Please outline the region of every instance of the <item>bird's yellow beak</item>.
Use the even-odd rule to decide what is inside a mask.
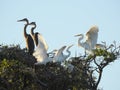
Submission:
[[[22,20],[17,20],[17,22],[20,22],[24,20]]]
[[[74,44],[73,44],[69,46],[68,45],[68,49],[72,47]]]
[[[63,46],[62,49],[65,49],[66,47],[67,46]]]
[[[67,47],[65,46],[64,46],[59,49],[63,50]]]
[[[68,47],[70,47],[74,46],[74,44],[73,44]]]
[[[73,36],[76,37],[83,35],[81,34],[78,34],[76,35]]]

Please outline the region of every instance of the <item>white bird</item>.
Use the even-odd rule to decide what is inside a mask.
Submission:
[[[41,34],[37,33],[38,37],[38,44],[36,50],[33,54],[33,57],[34,55],[37,60],[37,64],[36,62],[35,65],[43,64],[47,64],[45,63],[52,61],[52,58],[48,57],[46,48],[44,47],[46,47],[43,42],[43,36],[42,38]],[[38,34],[39,34],[39,35],[38,36]]]
[[[52,61],[52,58],[48,57],[47,50],[48,50],[48,46],[45,40],[41,34],[37,32],[35,33],[34,34],[34,30],[36,27],[36,23],[34,22],[32,22],[28,25],[33,25],[33,27],[31,29],[31,34],[36,46],[36,49],[34,53],[33,52],[33,56],[37,59],[37,63],[35,63],[35,65],[42,64],[46,64],[48,62]]]
[[[71,54],[72,53],[68,50],[73,46],[73,44],[69,46],[68,46],[66,50],[66,52],[69,54],[65,55],[64,54],[65,61]]]
[[[55,56],[54,54],[53,61],[54,62],[62,62],[68,58],[71,54],[72,53],[68,50],[74,45],[72,45],[68,46],[68,48],[66,49],[66,53],[67,51],[68,55],[63,54],[64,49],[65,51],[66,46],[62,46],[59,50],[54,50]]]
[[[81,41],[84,37],[84,35],[82,34],[74,35],[77,36],[81,36],[78,40],[78,46],[83,47],[85,50],[85,54],[87,50],[88,53],[91,53],[91,50],[94,49],[97,42],[98,34],[98,27],[96,26],[94,26],[90,28],[90,29],[86,34],[86,41],[85,42],[81,42]]]

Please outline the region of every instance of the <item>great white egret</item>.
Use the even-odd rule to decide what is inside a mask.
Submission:
[[[42,34],[37,33],[38,37],[38,44],[36,49],[34,53],[33,52],[33,57],[34,55],[37,60],[37,64],[36,62],[35,65],[43,64],[47,64],[45,63],[52,61],[52,58],[49,57],[47,53],[47,51],[41,37],[43,36],[39,36]],[[39,35],[38,36],[38,34],[39,34]]]
[[[87,50],[88,53],[89,51],[90,53],[91,49],[88,41],[86,40],[85,42],[81,42],[81,41],[84,37],[83,34],[77,34],[79,35],[75,35],[75,37],[80,36],[81,36],[78,40],[78,46],[83,47],[85,50],[85,55]]]
[[[98,27],[96,26],[94,26],[90,28],[90,29],[86,34],[86,41],[85,42],[81,42],[81,41],[84,37],[84,35],[82,34],[75,35],[75,38],[77,36],[81,36],[78,40],[78,46],[83,47],[85,50],[85,54],[87,50],[89,54],[90,52],[91,54],[91,50],[94,49],[97,42],[98,34]]]
[[[34,53],[33,52],[33,57],[34,55],[37,60],[37,64],[36,62],[35,65],[43,64],[47,64],[45,63],[52,61],[52,58],[49,57],[47,53],[48,47],[48,46],[45,40],[42,35],[43,34],[37,33],[39,32],[34,33],[34,29],[36,28],[36,23],[35,22],[32,22],[28,24],[31,25],[32,25],[31,32],[31,34],[36,46],[36,49]]]
[[[68,50],[74,45],[72,45],[68,46],[68,48],[66,49],[66,53],[67,51],[68,55],[63,54],[64,49],[65,51],[66,46],[62,46],[59,50],[54,50],[56,51],[54,57],[53,58],[53,62],[62,62],[68,58],[70,56],[71,52]]]
[[[24,27],[24,36],[26,43],[26,47],[30,55],[32,55],[34,51],[34,42],[30,34],[27,34],[26,29],[29,23],[28,19],[26,18],[25,18],[21,20],[18,20],[18,22],[26,22],[25,26]]]
[[[39,40],[42,44],[43,43],[45,49],[48,50],[48,46],[45,40],[41,34],[37,32],[35,33],[34,34],[34,30],[36,27],[36,23],[34,22],[32,22],[28,25],[33,25],[33,27],[31,29],[31,34],[34,41],[36,45],[37,46],[38,46],[38,42]],[[40,47],[39,46],[39,48],[40,48]]]

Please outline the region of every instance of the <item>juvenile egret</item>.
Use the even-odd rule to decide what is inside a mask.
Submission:
[[[71,54],[72,53],[68,50],[73,46],[73,44],[69,46],[68,46],[66,50],[66,51],[68,54],[69,55],[64,55],[64,59],[66,60]]]
[[[32,22],[28,25],[33,25],[33,27],[31,29],[31,34],[34,41],[36,45],[37,46],[38,46],[38,42],[39,40],[42,44],[43,43],[45,49],[48,50],[48,46],[45,40],[41,34],[37,32],[35,33],[34,34],[34,30],[36,27],[36,23],[34,22]],[[40,47],[39,46],[39,48],[40,48]]]
[[[55,56],[54,54],[53,61],[54,62],[59,62],[63,61],[63,52],[66,47],[67,46],[63,46],[58,50],[54,50]]]
[[[54,50],[56,51],[53,59],[53,62],[61,62],[65,60],[70,56],[71,52],[68,50],[74,45],[72,45],[68,46],[68,48],[66,49],[66,53],[67,51],[68,55],[63,54],[64,49],[65,51],[66,46],[62,46],[59,50]]]
[[[29,23],[28,19],[26,18],[25,18],[21,20],[18,20],[18,22],[26,22],[25,26],[24,27],[24,36],[26,43],[26,47],[30,55],[32,55],[34,51],[34,42],[30,34],[27,34],[26,29]]]
[[[96,26],[94,26],[90,28],[90,29],[86,34],[86,41],[85,42],[81,42],[81,41],[84,37],[84,35],[82,34],[75,35],[75,38],[77,36],[81,36],[78,40],[78,46],[83,47],[85,50],[85,54],[87,50],[90,54],[91,52],[91,50],[94,49],[97,42],[98,34],[98,27]]]

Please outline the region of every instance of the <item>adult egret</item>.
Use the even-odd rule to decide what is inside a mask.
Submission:
[[[94,49],[97,42],[98,34],[98,27],[96,26],[91,27],[90,29],[86,34],[86,41],[85,42],[81,42],[81,41],[84,37],[84,35],[82,34],[75,35],[75,38],[77,36],[81,36],[78,40],[78,46],[83,47],[85,50],[85,54],[87,50],[88,53],[91,53],[91,50]]]
[[[78,35],[75,35],[75,37],[79,36],[80,38],[78,39],[78,45],[79,47],[83,47],[85,49],[85,54],[86,54],[86,51],[89,52],[91,51],[91,48],[89,43],[87,39],[85,42],[81,42],[82,39],[84,38],[83,34],[78,34]],[[81,37],[80,37],[81,36]]]
[[[24,36],[26,43],[26,47],[30,55],[32,55],[34,51],[34,42],[30,34],[27,34],[26,29],[29,23],[28,19],[26,18],[25,18],[21,20],[18,20],[18,22],[26,22],[25,26],[24,27]]]
[[[64,49],[65,51],[66,46],[62,46],[59,50],[54,50],[56,51],[54,57],[53,58],[53,62],[62,62],[68,58],[70,56],[71,52],[68,50],[74,45],[72,45],[68,46],[68,48],[66,49],[66,53],[67,51],[68,55],[63,54]]]
[[[33,27],[31,29],[31,34],[34,41],[37,47],[38,45],[38,41],[42,42],[44,46],[45,49],[48,50],[48,46],[45,40],[41,34],[37,32],[35,33],[34,34],[34,30],[36,27],[36,23],[34,22],[32,22],[28,25],[33,25]],[[39,46],[39,48],[40,48],[40,47]]]
[[[34,55],[37,60],[37,64],[36,62],[35,65],[43,64],[47,64],[45,63],[52,61],[52,58],[48,57],[47,52],[47,51],[43,42],[40,35],[42,35],[38,33],[36,34],[39,36],[38,43],[37,47],[34,53],[33,52],[33,57]],[[38,34],[39,34],[39,35],[38,35]]]

